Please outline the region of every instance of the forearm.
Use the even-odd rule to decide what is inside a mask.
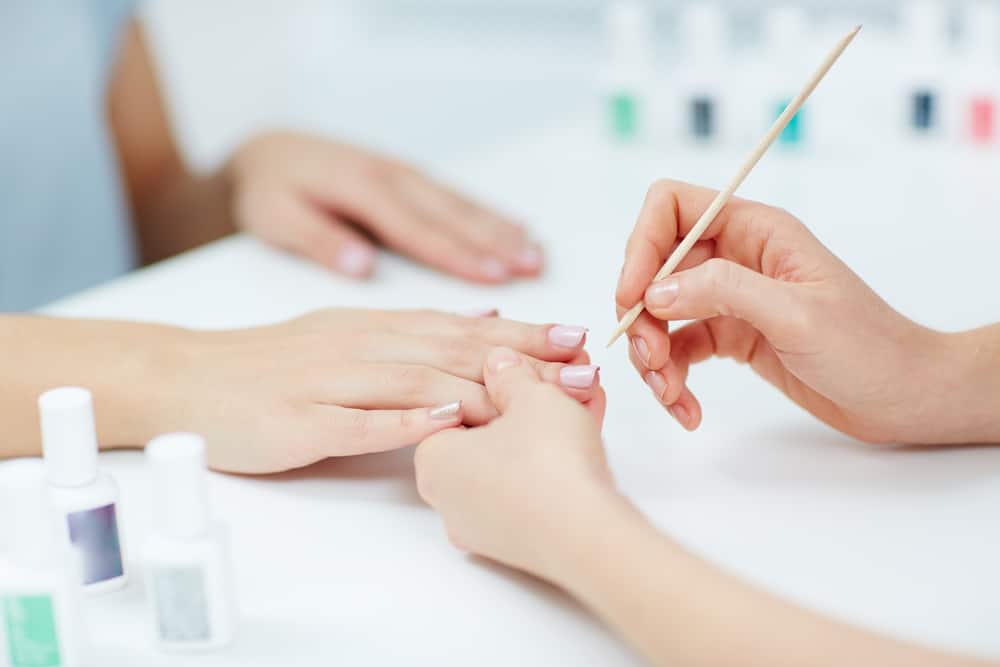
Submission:
[[[625,506],[588,511],[586,525],[601,527],[579,536],[579,541],[560,551],[568,556],[554,569],[553,579],[577,597],[656,665],[772,665],[833,666],[852,664],[903,665],[971,665],[977,663],[889,640],[798,608],[743,583],[690,554],[662,536],[635,511]]]
[[[3,436],[0,440],[0,457],[38,455],[41,451],[39,420],[36,400],[41,393],[53,387],[69,385],[83,386],[93,392],[99,440],[102,447],[138,446],[154,435],[158,426],[154,418],[162,397],[168,391],[181,349],[180,343],[190,334],[181,329],[147,324],[63,319],[28,316],[0,316],[0,420],[3,424]]]
[[[1000,444],[1000,323],[978,329],[948,335],[952,358],[956,359],[948,386],[935,393],[941,396],[937,413],[942,421],[949,424],[951,432],[950,442]]]
[[[230,203],[229,180],[225,169],[206,175],[196,175],[179,168],[158,180],[156,188],[148,188],[141,198],[134,198],[132,204],[134,224],[140,244],[142,260],[146,264],[158,261],[223,237],[235,231]]]

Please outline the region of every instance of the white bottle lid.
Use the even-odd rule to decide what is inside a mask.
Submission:
[[[697,64],[707,62],[714,64],[725,61],[729,42],[727,19],[721,6],[713,2],[686,5],[681,14],[680,23],[685,55]]]
[[[17,459],[0,464],[0,519],[3,525],[5,549],[11,561],[22,566],[40,567],[53,560],[56,552],[54,545],[54,526],[51,516],[45,486],[45,467],[40,459]]]
[[[87,389],[76,387],[62,387],[45,392],[38,399],[40,413],[43,448],[47,481],[54,486],[83,486],[93,481],[98,475],[97,459],[98,447],[91,393]]]
[[[615,0],[609,5],[606,17],[606,27],[610,62],[612,67],[628,71],[633,69],[643,75],[651,66],[652,58],[652,48],[650,30],[650,16],[644,4],[638,0]]]
[[[905,37],[911,48],[922,56],[931,59],[939,57],[947,51],[947,31],[949,19],[949,7],[944,3],[934,0],[912,0],[903,4],[902,26],[905,31]]]
[[[777,58],[794,60],[798,60],[804,56],[802,52],[806,45],[810,43],[809,32],[810,26],[808,17],[804,9],[798,6],[782,5],[767,11],[764,17],[764,26],[765,48],[773,52]]]
[[[965,6],[964,24],[965,34],[965,51],[969,57],[985,65],[1000,67],[1000,20],[1000,8],[995,3],[984,0]]]
[[[209,521],[204,441],[201,436],[189,433],[173,433],[159,436],[150,441],[146,449],[146,457],[149,463],[152,476],[154,530],[166,536],[181,539],[192,539],[205,534],[209,527]]]

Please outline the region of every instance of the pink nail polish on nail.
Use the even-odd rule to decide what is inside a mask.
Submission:
[[[374,249],[363,245],[355,244],[350,244],[343,247],[337,255],[334,260],[335,267],[344,273],[354,277],[363,277],[368,275],[372,271],[375,258],[375,253]]]
[[[655,283],[648,288],[645,294],[645,301],[648,306],[660,308],[669,308],[676,300],[679,293],[679,282],[675,279],[669,278],[662,281]]]
[[[429,411],[430,418],[434,420],[447,421],[454,420],[460,413],[462,406],[462,401],[456,401],[451,403],[445,404],[434,408]]]
[[[532,245],[528,245],[518,252],[515,256],[515,261],[519,267],[525,270],[534,270],[540,267],[542,262],[542,251],[538,246]]]
[[[587,328],[576,326],[556,325],[551,328],[548,333],[548,340],[554,345],[559,347],[572,348],[580,346],[583,342],[587,332]]]
[[[594,365],[580,365],[578,366],[567,366],[560,369],[560,383],[565,387],[579,389],[590,389],[595,383],[599,367]]]
[[[634,350],[642,363],[647,367],[649,366],[650,353],[647,345],[645,341],[642,337],[635,337],[632,341]]]
[[[686,428],[689,417],[688,411],[678,403],[667,407],[668,411],[676,421]]]
[[[667,388],[667,384],[665,379],[661,373],[654,371],[650,371],[643,376],[647,384],[662,403]]]
[[[502,280],[509,277],[509,273],[507,268],[501,261],[494,258],[485,258],[480,265],[482,272],[487,278],[494,280]]]

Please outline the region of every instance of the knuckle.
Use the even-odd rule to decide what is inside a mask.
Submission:
[[[371,422],[367,412],[358,410],[350,413],[346,416],[346,429],[349,437],[356,445],[366,445],[369,441],[371,437]]]

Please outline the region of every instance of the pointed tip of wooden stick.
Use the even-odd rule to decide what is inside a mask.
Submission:
[[[855,36],[862,30],[863,24],[858,24],[850,33],[852,37]]]

